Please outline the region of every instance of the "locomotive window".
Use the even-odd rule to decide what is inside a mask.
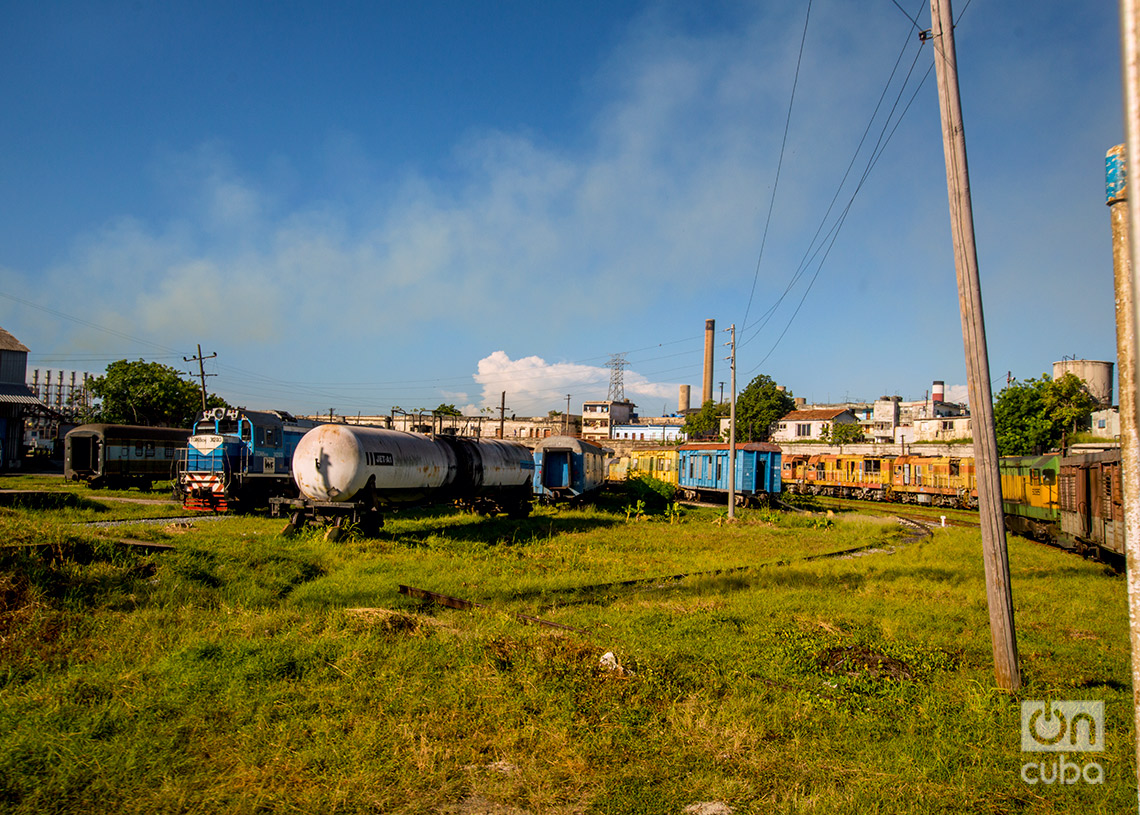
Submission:
[[[250,441],[252,438],[252,425],[247,421],[242,421],[240,424],[240,438],[244,441]]]
[[[1036,469],[1030,469],[1030,482],[1031,486],[1039,486],[1041,483],[1041,471]]]
[[[1052,485],[1056,483],[1057,477],[1056,471],[1044,470],[1042,473],[1042,483],[1046,485]]]
[[[949,463],[949,474],[952,476],[958,476],[960,473],[960,462],[957,460],[951,460]]]

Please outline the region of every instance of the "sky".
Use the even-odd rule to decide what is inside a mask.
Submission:
[[[730,393],[729,327],[736,325],[738,389],[762,373],[811,403],[923,398],[935,379],[964,399],[966,380],[932,46],[918,35],[931,24],[928,4],[909,0],[783,2],[583,0],[472,2],[45,2],[6,3],[0,42],[0,324],[30,349],[28,369],[101,372],[117,359],[147,359],[196,374],[200,344],[209,388],[237,406],[353,416],[454,405],[466,410],[536,416],[608,397],[616,359],[625,395],[647,416],[674,412],[683,383],[700,402],[705,320],[717,321],[715,397]],[[957,57],[993,390],[1047,372],[1063,357],[1115,361],[1111,242],[1104,192],[1104,153],[1123,139],[1119,26],[1115,3],[956,1]]]

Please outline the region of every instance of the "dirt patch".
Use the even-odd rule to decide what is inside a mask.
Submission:
[[[830,673],[855,677],[867,675],[877,679],[882,678],[910,680],[914,678],[912,669],[904,661],[874,651],[863,645],[829,647],[820,657],[820,666]]]

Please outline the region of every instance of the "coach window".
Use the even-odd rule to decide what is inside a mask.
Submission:
[[[145,456],[151,458],[155,457],[156,447],[155,442],[149,441],[146,445]]]
[[[135,457],[142,457],[144,454],[144,446],[141,442],[135,445]]]
[[[175,448],[173,444],[165,444],[165,458],[173,458]]]

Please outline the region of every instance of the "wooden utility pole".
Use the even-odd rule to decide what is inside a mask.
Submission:
[[[505,391],[501,393],[500,417],[499,438],[501,439],[505,438],[505,409],[506,411],[505,398],[506,393]]]
[[[731,350],[729,358],[730,364],[730,411],[729,434],[728,487],[728,517],[730,521],[735,520],[736,490],[735,478],[736,460],[736,358],[735,323],[729,328],[730,338],[729,346]]]
[[[997,685],[1012,692],[1021,686],[1004,524],[988,357],[974,232],[963,121],[958,86],[951,5],[950,0],[931,0],[932,38],[937,75],[947,177],[949,205],[967,372],[987,595]]]
[[[1135,294],[1129,236],[1130,205],[1128,199],[1128,177],[1125,145],[1118,145],[1107,152],[1106,159],[1106,202],[1110,208],[1110,219],[1114,268],[1117,362],[1119,374],[1119,407],[1121,430],[1122,486],[1125,512],[1124,522],[1129,596],[1133,685],[1140,688],[1140,583],[1137,578],[1140,562],[1140,432],[1137,425],[1136,331]],[[1134,718],[1140,725],[1140,706],[1134,705]],[[1140,739],[1135,748],[1140,756]]]
[[[184,361],[191,362],[196,360],[199,364],[199,373],[201,384],[201,401],[203,414],[207,408],[207,393],[205,381],[207,376],[216,376],[216,374],[205,374],[203,364],[205,359],[212,359],[217,357],[216,351],[208,357],[203,357],[200,344],[197,344],[197,356],[190,358],[184,357]]]
[[[563,435],[569,435],[569,419],[571,395],[567,393],[566,402],[566,411],[564,417],[564,430]]]
[[[1127,271],[1116,265],[1118,360],[1122,449],[1122,478],[1134,697],[1134,721],[1140,724],[1140,710],[1135,693],[1140,686],[1140,462],[1140,407],[1136,388],[1140,381],[1140,347],[1136,334],[1140,319],[1140,282],[1137,278],[1137,265],[1131,261],[1140,257],[1140,208],[1124,204],[1122,223],[1126,235],[1118,235],[1116,206],[1113,206],[1113,226],[1114,262],[1121,254],[1128,253]],[[1119,0],[1121,34],[1124,124],[1126,140],[1123,173],[1140,165],[1140,12],[1140,2],[1136,0]],[[1127,188],[1119,190],[1119,197],[1127,200]],[[1111,206],[1114,197],[1110,182],[1108,198]],[[1131,302],[1120,302],[1125,289]],[[1136,738],[1136,754],[1140,757],[1140,738]],[[1121,321],[1128,327],[1122,334]],[[1140,779],[1140,763],[1136,771]]]

